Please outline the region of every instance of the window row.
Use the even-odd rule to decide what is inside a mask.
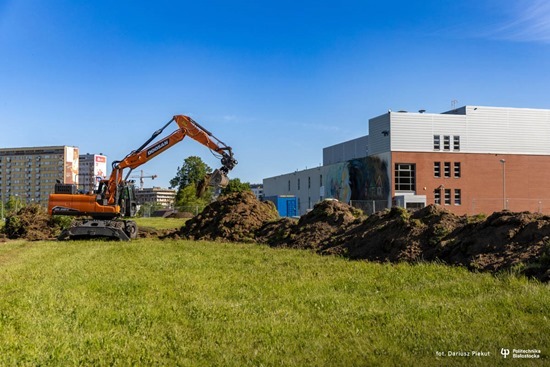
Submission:
[[[438,178],[442,177],[449,178],[451,177],[451,166],[455,178],[460,178],[461,176],[461,163],[459,162],[453,162],[452,166],[450,162],[443,162],[443,177],[442,174],[442,167],[441,162],[434,162],[434,177]]]
[[[442,204],[442,198],[441,196],[443,192],[443,195],[444,205],[452,205],[451,201],[452,191],[451,189],[443,189],[443,190],[438,188],[434,192],[434,202],[437,206]],[[454,205],[458,205],[457,206],[461,205],[462,201],[461,189],[454,189]]]
[[[321,175],[319,175],[319,184],[321,188],[323,185],[323,176]],[[301,181],[299,177],[297,180],[297,190],[300,190],[301,188]],[[307,188],[310,189],[311,187],[311,177],[308,177],[307,184]],[[291,180],[288,180],[288,191],[291,191]]]
[[[449,136],[451,135],[433,135],[433,149],[436,151],[451,151],[451,137],[452,139],[452,145],[453,151],[460,151],[460,135]],[[443,137],[443,139],[440,138]]]

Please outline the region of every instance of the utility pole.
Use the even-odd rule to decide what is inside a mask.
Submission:
[[[505,210],[507,209],[506,200],[506,177],[505,173],[506,169],[505,170],[506,165],[506,161],[505,159],[501,159],[500,161],[502,164],[502,172],[503,198],[503,210]]]

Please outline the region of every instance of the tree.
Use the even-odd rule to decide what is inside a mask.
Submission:
[[[177,176],[170,180],[170,188],[177,188],[178,191],[190,185],[195,185],[199,182],[204,179],[205,176],[212,173],[212,169],[205,163],[204,163],[200,157],[194,156],[190,156],[184,160],[182,168],[178,167]]]
[[[170,182],[170,188],[178,187],[174,205],[178,208],[186,207],[182,210],[188,211],[197,210],[201,210],[212,200],[213,190],[208,187],[200,197],[197,197],[197,185],[204,180],[206,176],[212,173],[212,169],[197,156],[190,156],[184,160],[184,163],[182,167],[178,167],[177,175]]]
[[[201,211],[210,203],[212,196],[212,190],[209,190],[208,193],[200,197],[197,197],[195,185],[189,185],[178,191],[176,198],[176,207],[179,211],[190,212],[196,214]]]
[[[22,199],[18,196],[12,196],[10,195],[8,200],[6,203],[4,208],[7,213],[15,213],[20,209],[25,206],[25,205]]]
[[[221,192],[222,195],[226,195],[233,192],[236,192],[251,191],[250,184],[247,182],[241,183],[240,179],[238,178],[233,178],[235,179],[230,179],[228,184]]]

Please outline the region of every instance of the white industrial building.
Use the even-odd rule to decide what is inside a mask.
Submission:
[[[322,198],[333,198],[357,205],[369,212],[394,205],[415,208],[431,204],[439,204],[458,214],[490,213],[497,210],[508,209],[515,211],[527,210],[550,213],[550,151],[550,110],[536,109],[466,106],[443,113],[409,112],[389,112],[369,120],[369,135],[328,147],[323,149],[323,166],[264,179],[264,196],[295,195],[298,199],[298,211],[301,216]]]

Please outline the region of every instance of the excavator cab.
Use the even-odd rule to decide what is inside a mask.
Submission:
[[[123,182],[119,187],[120,194],[119,205],[121,209],[121,215],[124,217],[133,217],[137,212],[137,201],[135,193],[135,187],[133,182]]]

